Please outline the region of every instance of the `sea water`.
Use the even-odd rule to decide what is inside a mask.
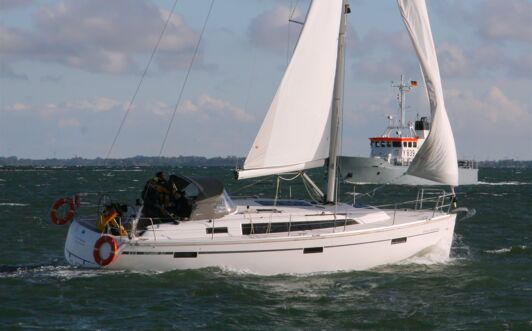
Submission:
[[[76,193],[81,195],[83,213],[97,213],[98,193],[105,192],[108,200],[134,204],[144,184],[158,169],[56,168],[2,168],[0,172],[0,223],[3,235],[0,244],[0,329],[121,329],[294,330],[532,330],[532,169],[480,169],[481,184],[459,187],[458,204],[476,211],[458,221],[450,259],[424,256],[366,271],[293,275],[261,276],[248,273],[243,270],[210,269],[153,273],[78,269],[67,265],[63,255],[63,247],[68,226],[52,225],[49,219],[50,206],[58,198]],[[186,175],[210,175],[222,180],[231,194],[273,197],[278,183],[272,178],[237,182],[232,179],[231,168],[191,168],[163,169]],[[416,198],[417,187],[360,185],[356,187],[356,202],[376,205]],[[286,198],[305,197],[301,182],[296,180],[281,184],[280,195]],[[353,200],[353,186],[343,186],[338,198],[349,203]],[[323,173],[312,173],[319,183],[323,181]]]

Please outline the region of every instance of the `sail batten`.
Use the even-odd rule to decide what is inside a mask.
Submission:
[[[430,106],[432,120],[431,131],[406,172],[407,174],[454,186],[458,186],[458,170],[455,143],[451,127],[446,110],[444,102],[440,73],[426,6],[425,0],[397,0],[400,12],[418,58],[425,83]]]
[[[326,159],[329,153],[331,117],[330,113],[333,94],[338,49],[337,45],[342,11],[342,0],[318,0],[311,3],[304,26],[293,54],[261,127],[247,156],[242,170],[240,170],[238,178],[246,178],[283,173],[285,169],[301,168],[303,170],[312,167]]]

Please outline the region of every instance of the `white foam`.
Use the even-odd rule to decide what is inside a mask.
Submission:
[[[502,254],[510,252],[513,250],[517,249],[520,250],[526,250],[528,246],[524,245],[517,245],[519,246],[514,246],[503,248],[490,250],[486,250],[484,251],[485,253],[494,254]]]
[[[8,202],[6,203],[0,203],[0,206],[29,206],[29,204],[19,203]]]
[[[58,266],[51,265],[47,266],[39,266],[35,267],[29,266],[27,267],[23,266],[12,272],[6,272],[0,273],[0,278],[31,278],[35,279],[48,278],[56,278],[69,280],[75,278],[87,278],[96,277],[104,275],[123,273],[125,271],[119,270],[87,269],[76,268],[69,266]]]
[[[476,184],[479,185],[490,185],[494,186],[509,185],[528,185],[532,184],[532,183],[524,182],[513,181],[497,182],[486,182],[480,181]]]
[[[494,254],[498,254],[510,252],[511,251],[511,247],[509,248],[504,248],[493,250],[485,250],[486,253]]]

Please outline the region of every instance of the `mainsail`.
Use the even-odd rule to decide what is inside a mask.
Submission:
[[[330,115],[334,86],[338,47],[338,40],[342,11],[343,0],[318,0],[312,2],[296,47],[265,118],[245,161],[243,168],[238,171],[238,178],[242,179],[307,169],[322,166],[329,155]]]
[[[458,172],[457,159],[454,138],[445,107],[439,68],[428,16],[425,0],[397,0],[400,11],[418,57],[423,75],[430,104],[432,123],[430,134],[419,150],[406,173],[415,176],[454,186],[458,186]]]

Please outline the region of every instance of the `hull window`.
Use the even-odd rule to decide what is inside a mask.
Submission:
[[[196,258],[197,256],[197,252],[175,252],[174,254],[174,258]]]
[[[323,247],[312,247],[310,248],[304,248],[303,252],[304,254],[321,253],[323,252]]]
[[[400,238],[392,239],[391,243],[392,245],[396,244],[400,244],[408,242],[407,241],[407,237],[404,237]]]

